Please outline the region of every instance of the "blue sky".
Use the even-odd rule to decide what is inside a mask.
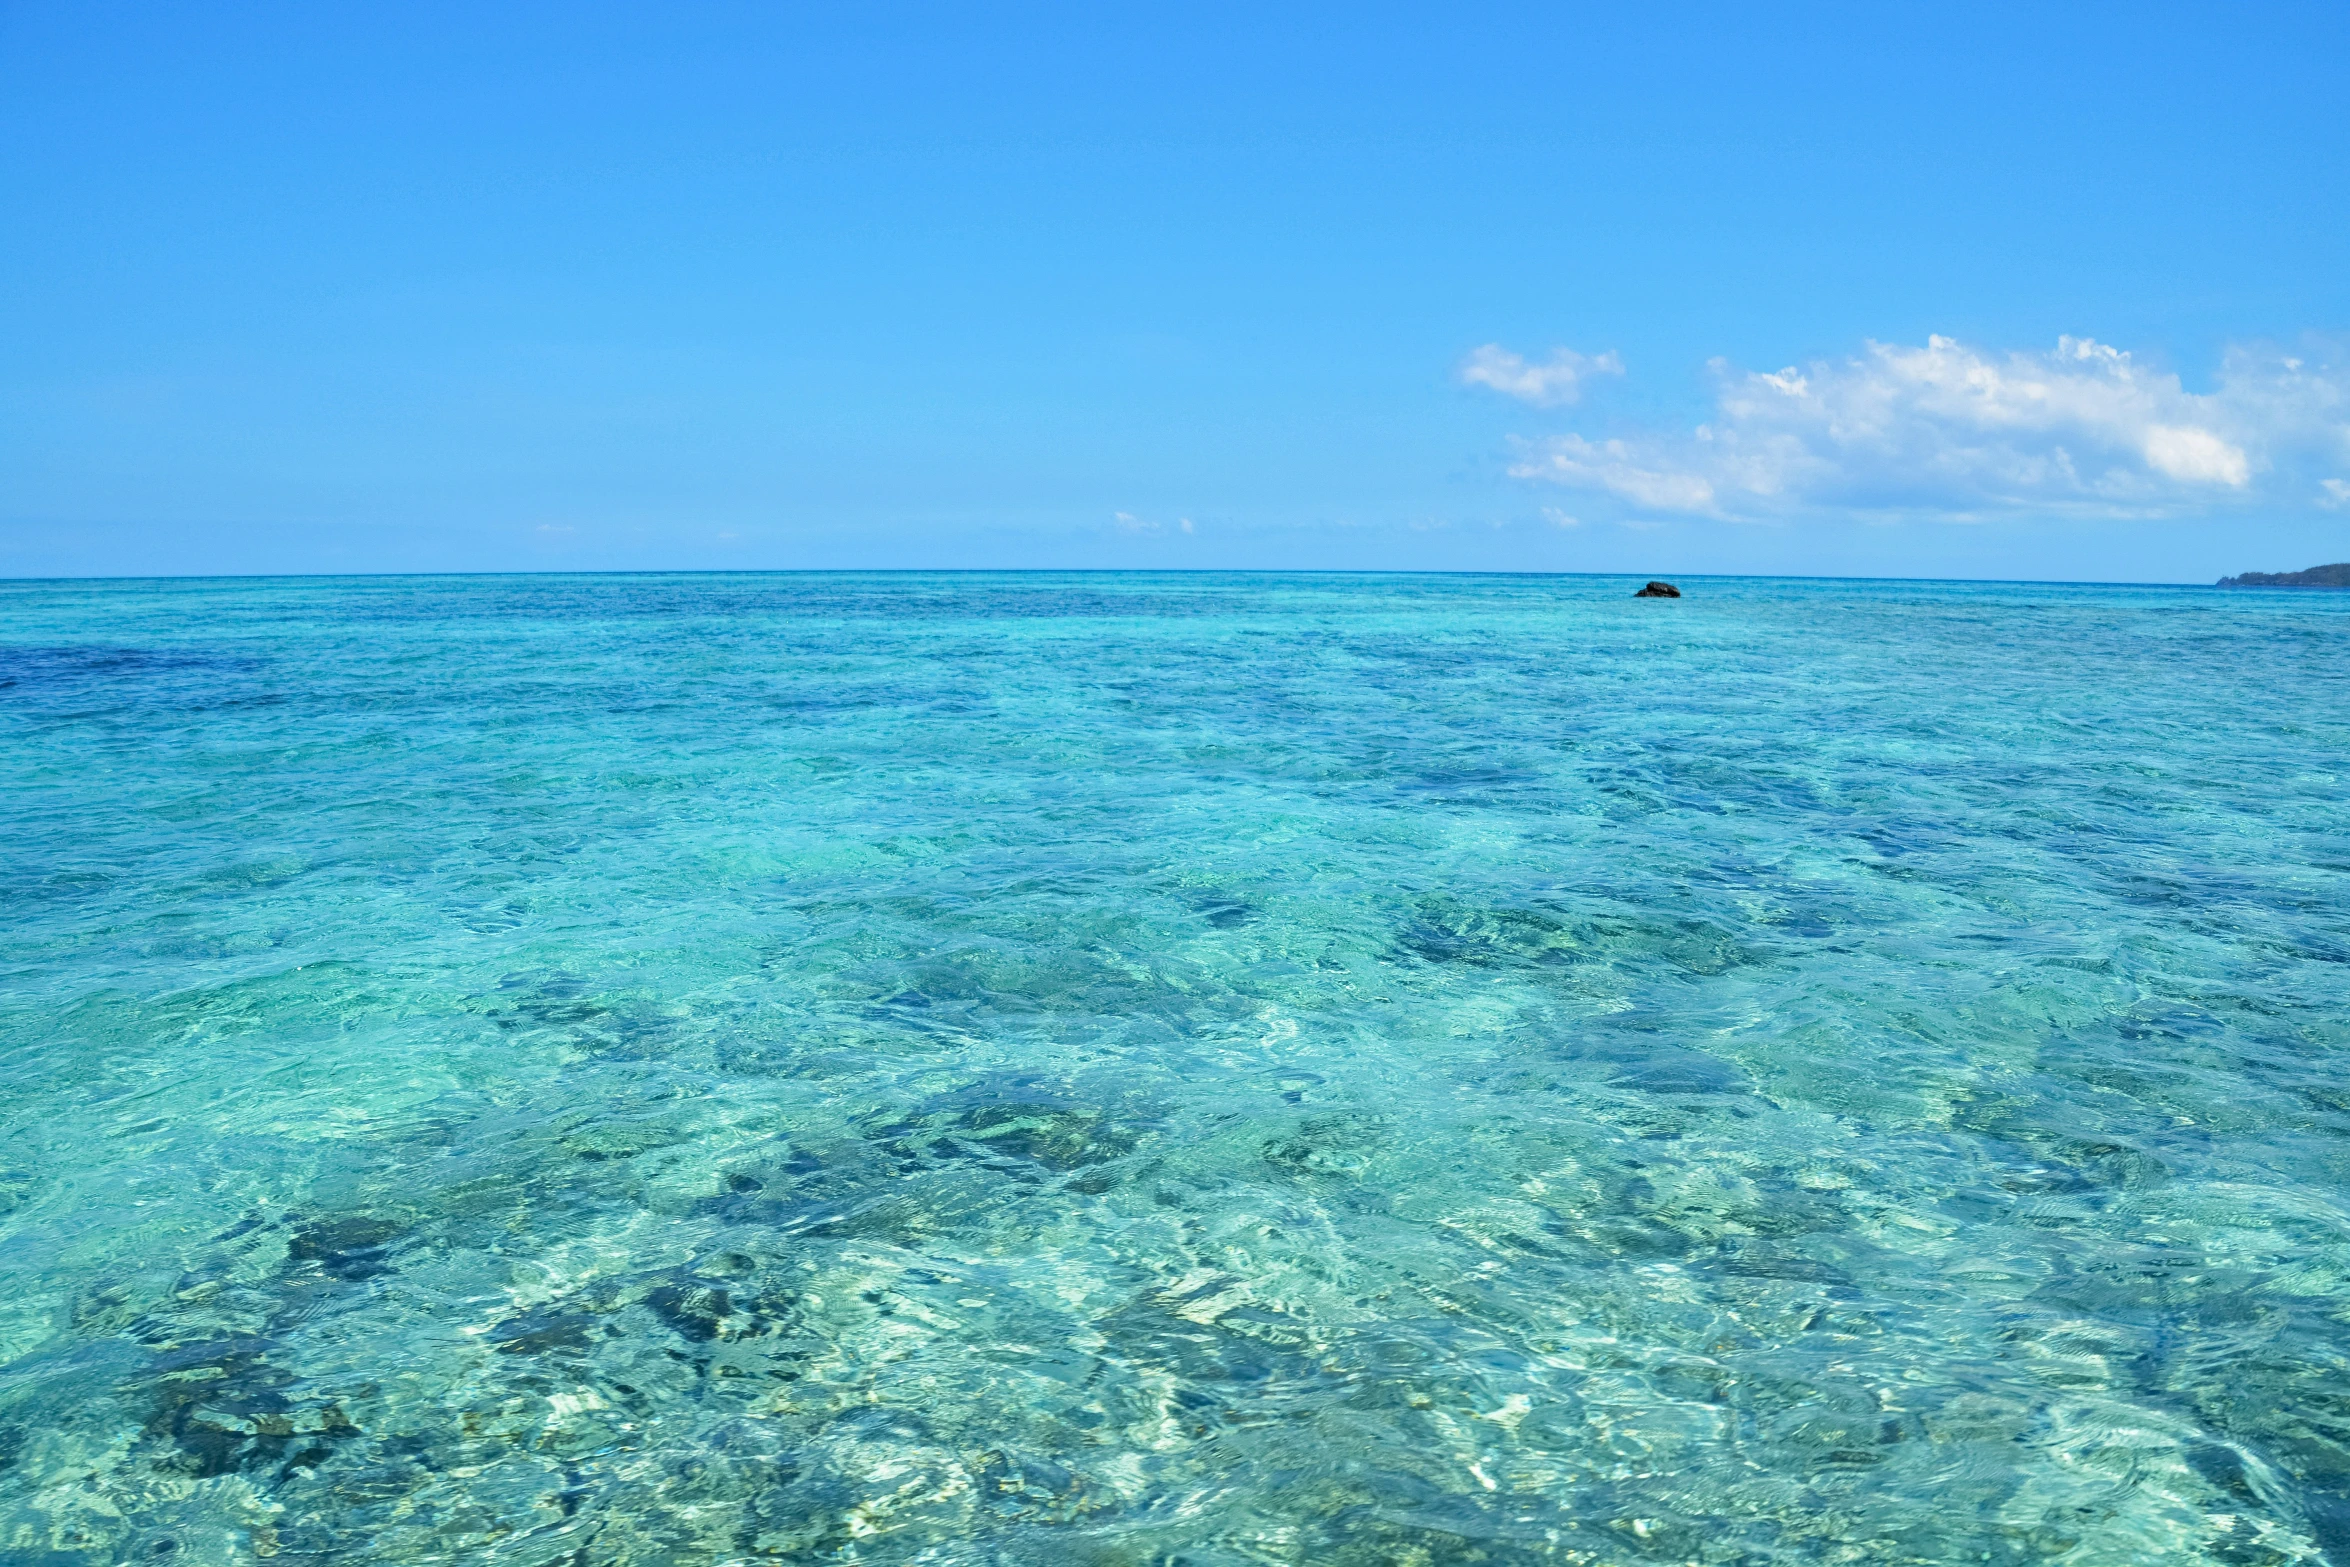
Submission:
[[[3,5],[0,20],[0,574],[888,566],[1304,567],[1802,573],[2187,580],[2350,557],[2350,10],[2338,5],[1141,7]]]

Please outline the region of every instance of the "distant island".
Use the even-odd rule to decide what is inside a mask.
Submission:
[[[2218,585],[2222,587],[2305,587],[2350,588],[2350,563],[2337,563],[2313,567],[2302,571],[2277,573],[2251,572],[2219,579]]]

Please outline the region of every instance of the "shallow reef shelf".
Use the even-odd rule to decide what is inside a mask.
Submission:
[[[1618,578],[904,575],[0,584],[0,904],[0,1558],[12,1563],[1147,1564],[2350,1563],[2350,597],[2193,590],[1695,579],[1663,610]]]

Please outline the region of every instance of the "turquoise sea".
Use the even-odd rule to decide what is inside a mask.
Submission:
[[[1,583],[0,1559],[16,1567],[152,1562],[633,1564],[2302,1563],[2350,1564],[2350,593],[1694,578],[1681,601],[1635,601],[1617,577],[750,575]]]

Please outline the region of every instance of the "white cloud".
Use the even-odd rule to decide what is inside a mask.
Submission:
[[[2240,489],[2250,482],[2250,469],[2245,450],[2200,427],[2153,425],[2147,429],[2143,448],[2149,466],[2172,478],[2192,483],[2221,483]]]
[[[2332,507],[2350,505],[2350,480],[2328,476],[2320,482],[2325,498],[2320,501],[2321,505]]]
[[[2209,393],[2189,393],[2176,375],[2142,365],[2126,352],[2083,338],[2062,338],[2054,351],[1989,354],[1937,335],[1921,347],[1869,343],[1858,356],[1765,373],[1737,371],[1716,360],[1714,416],[1687,435],[1627,435],[1601,440],[1572,432],[1524,441],[1512,474],[1600,492],[1640,510],[1760,520],[1808,514],[1976,517],[2021,510],[2112,516],[2172,516],[2285,496],[2305,504],[2313,489],[2350,501],[2350,486],[2311,471],[2350,462],[2350,371],[2337,354],[2314,361],[2255,346],[2231,349]],[[1499,368],[1485,383],[1522,396]],[[1493,348],[1491,364],[1523,363]]]
[[[1649,465],[1622,439],[1596,443],[1571,433],[1543,443],[1540,460],[1520,463],[1510,470],[1515,476],[1544,478],[1582,487],[1606,490],[1651,509],[1704,512],[1714,509],[1715,490],[1711,481],[1697,473]]]
[[[1613,350],[1591,358],[1563,348],[1555,350],[1548,362],[1534,363],[1493,343],[1475,349],[1463,363],[1459,375],[1464,384],[1481,385],[1542,407],[1578,402],[1584,379],[1594,375],[1623,375],[1625,366]]]
[[[1121,532],[1138,535],[1154,535],[1162,533],[1166,525],[1156,519],[1150,519],[1125,511],[1118,511],[1113,514],[1113,525]],[[1193,534],[1197,531],[1194,520],[1188,517],[1179,518],[1176,527],[1184,534]]]

